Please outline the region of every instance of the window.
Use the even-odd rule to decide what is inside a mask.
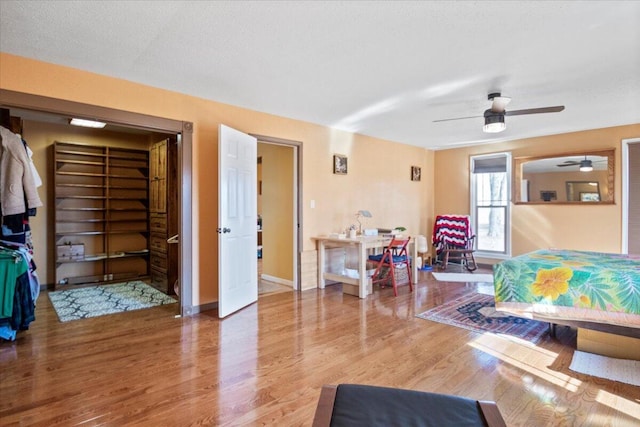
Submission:
[[[484,253],[488,257],[499,255],[506,256],[510,255],[510,218],[509,201],[511,174],[511,156],[507,153],[476,156],[471,156],[471,218],[473,229],[476,235],[476,249],[480,254]]]

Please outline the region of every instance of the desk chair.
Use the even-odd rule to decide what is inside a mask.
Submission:
[[[429,248],[428,244],[427,237],[423,235],[417,235],[415,243],[417,246],[417,253],[419,257],[420,257],[422,261],[421,265],[418,265],[418,269],[422,269],[424,265],[431,266],[431,257],[429,252]],[[416,262],[418,261],[413,261]]]
[[[393,388],[350,384],[339,385],[323,385],[312,426],[313,427],[369,427],[406,426],[439,427],[449,426],[506,427],[506,424],[494,401],[478,401],[463,397],[426,392]]]
[[[394,295],[397,296],[397,285],[395,273],[396,268],[406,267],[410,291],[412,291],[411,268],[410,266],[411,260],[407,252],[407,246],[411,237],[394,237],[387,247],[386,245],[381,254],[371,255],[367,258],[372,262],[376,262],[377,266],[372,278],[372,283],[387,282],[390,277],[394,291]]]

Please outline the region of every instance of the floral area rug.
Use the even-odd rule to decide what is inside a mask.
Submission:
[[[161,292],[141,281],[130,281],[130,282],[72,289],[59,291],[49,292],[49,298],[61,322],[87,318],[152,307],[167,304],[176,303],[177,300]]]
[[[533,343],[537,342],[540,338],[548,332],[548,323],[522,318],[495,310],[494,296],[478,293],[471,293],[416,315],[422,319],[429,320],[454,326],[478,332],[487,332],[511,335]]]

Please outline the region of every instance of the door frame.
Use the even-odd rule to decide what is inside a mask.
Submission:
[[[194,313],[192,290],[192,273],[195,268],[192,253],[193,230],[191,222],[192,214],[192,143],[193,123],[189,122],[153,116],[105,107],[3,89],[0,89],[0,105],[4,108],[16,108],[43,112],[65,116],[72,116],[83,117],[101,121],[112,124],[155,132],[176,134],[178,139],[178,188],[180,235],[179,271],[180,289],[180,315],[188,316]]]
[[[263,135],[250,133],[250,135],[257,138],[258,144],[262,143],[286,146],[294,148],[294,163],[293,167],[294,173],[293,187],[294,199],[294,225],[293,252],[294,256],[293,263],[294,267],[293,276],[293,290],[301,290],[301,255],[300,248],[302,248],[302,238],[301,231],[303,228],[302,204],[301,203],[303,191],[302,184],[302,173],[303,143],[299,141],[285,139]]]
[[[629,220],[629,145],[638,143],[640,145],[640,138],[622,139],[621,173],[622,181],[622,228],[621,251],[622,254],[628,254],[629,234],[628,226]]]

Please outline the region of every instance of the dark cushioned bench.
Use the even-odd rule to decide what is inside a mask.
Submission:
[[[506,425],[495,403],[487,401],[478,401],[462,397],[410,390],[363,385],[342,384],[337,386],[327,385],[323,386],[313,422],[313,427],[329,426],[334,427],[374,427],[378,426],[427,427],[460,426],[505,427]]]

